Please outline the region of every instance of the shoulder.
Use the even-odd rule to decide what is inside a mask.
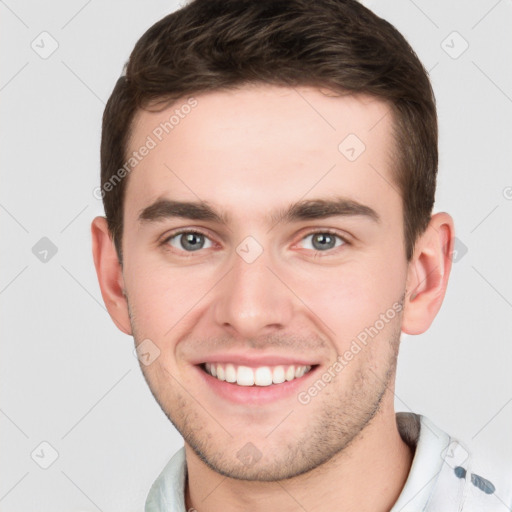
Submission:
[[[424,416],[420,416],[421,428],[430,428],[439,435],[441,442],[438,446],[441,450],[440,454],[442,463],[431,495],[426,510],[433,511],[453,510],[464,512],[512,512],[512,464],[507,464],[456,438],[443,432]]]
[[[185,449],[182,447],[169,461],[153,484],[148,494],[145,504],[144,512],[185,512],[185,497],[186,465]]]
[[[468,456],[468,463],[454,468],[454,472],[458,478],[464,479],[466,484],[466,490],[462,511],[467,512],[480,511],[499,512],[512,511],[512,464],[500,460],[472,447]]]

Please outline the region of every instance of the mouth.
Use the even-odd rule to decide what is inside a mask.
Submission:
[[[286,400],[294,400],[300,392],[308,386],[318,372],[319,364],[307,364],[303,361],[294,364],[290,361],[280,364],[264,364],[262,360],[258,365],[255,361],[240,361],[245,364],[237,364],[233,362],[220,362],[210,361],[194,365],[199,377],[206,387],[206,393],[219,399],[224,403],[228,402],[237,406],[248,407],[268,405]]]
[[[286,365],[266,366],[252,367],[227,363],[204,363],[199,367],[209,375],[220,381],[246,387],[263,387],[281,384],[299,379],[311,371],[314,365]]]

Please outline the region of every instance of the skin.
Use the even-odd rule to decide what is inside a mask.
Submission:
[[[413,259],[407,263],[403,234],[402,201],[393,182],[392,115],[387,104],[368,96],[338,96],[309,86],[295,89],[256,84],[230,91],[217,91],[195,96],[199,104],[130,173],[125,198],[123,244],[124,262],[120,265],[103,216],[92,222],[93,254],[103,298],[114,323],[138,343],[149,338],[161,352],[151,365],[140,365],[150,388],[160,406],[185,439],[188,474],[186,505],[202,512],[248,509],[255,511],[305,509],[309,511],[390,511],[404,486],[414,454],[402,440],[397,429],[393,398],[400,333],[419,334],[429,328],[444,298],[451,266],[453,220],[447,213],[434,214],[426,231],[416,242]],[[306,406],[297,401],[297,394],[262,405],[232,403],[216,394],[200,377],[195,362],[223,351],[250,354],[292,355],[315,363],[320,376],[363,330],[399,302],[404,307]],[[343,196],[377,211],[379,222],[360,215],[268,224],[267,213],[303,199],[326,199]],[[230,217],[227,226],[208,220],[169,218],[141,223],[138,213],[160,198],[184,201],[204,201]],[[185,102],[185,98],[160,113],[138,112],[128,151],[139,149],[154,128]],[[179,228],[198,229],[207,236],[203,249],[186,252],[179,239],[161,244]],[[356,134],[365,144],[366,150],[352,163],[337,148],[347,134]],[[248,235],[256,239],[264,251],[253,263],[247,263],[235,250]],[[311,233],[328,229],[346,239],[327,251],[313,244]],[[236,454],[250,442],[262,457],[245,463]],[[306,391],[317,378],[304,381],[298,391]]]

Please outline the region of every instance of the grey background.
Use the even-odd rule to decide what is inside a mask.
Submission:
[[[42,2],[0,1],[1,101],[0,204],[1,240],[0,291],[1,324],[0,511],[140,511],[152,481],[183,442],[150,395],[133,352],[133,340],[116,330],[102,303],[91,256],[90,221],[104,211],[92,191],[99,183],[99,144],[102,109],[135,42],[149,26],[179,6],[165,1],[77,0]],[[430,331],[420,336],[404,336],[399,361],[396,394],[396,409],[423,413],[443,429],[499,463],[512,462],[512,385],[510,374],[512,359],[512,249],[511,236],[512,204],[512,66],[512,3],[508,0],[457,1],[391,0],[364,3],[396,26],[407,38],[431,73],[440,118],[440,169],[436,211],[448,211],[455,219],[459,249],[444,304]],[[59,47],[45,59],[39,55],[52,49],[52,38]],[[51,463],[54,449],[59,456],[46,470],[39,466]]]

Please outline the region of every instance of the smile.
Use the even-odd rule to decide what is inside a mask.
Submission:
[[[312,366],[286,365],[252,367],[230,364],[232,363],[205,363],[201,366],[205,372],[220,381],[236,384],[239,386],[269,386],[273,384],[280,384],[301,378],[311,370]]]

